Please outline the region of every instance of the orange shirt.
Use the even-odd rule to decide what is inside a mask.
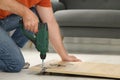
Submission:
[[[51,5],[51,4],[50,0],[16,0],[19,2],[29,8],[35,5],[39,5],[45,7],[50,7]],[[0,8],[0,19],[2,19],[11,14],[13,13],[7,12],[9,11],[1,10]]]

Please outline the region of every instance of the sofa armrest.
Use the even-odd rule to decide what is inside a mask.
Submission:
[[[58,1],[52,0],[51,0],[53,11],[53,12],[57,12],[56,11],[65,9],[65,8],[64,4]]]

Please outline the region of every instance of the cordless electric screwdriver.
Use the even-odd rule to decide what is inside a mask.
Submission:
[[[46,58],[46,54],[48,51],[48,46],[49,42],[48,37],[48,28],[47,23],[39,23],[38,26],[38,32],[34,34],[33,32],[32,34],[28,32],[28,31],[24,29],[24,26],[22,21],[20,21],[20,26],[24,35],[30,40],[33,42],[36,48],[40,53],[40,57],[42,60],[42,71],[44,68],[44,59]]]

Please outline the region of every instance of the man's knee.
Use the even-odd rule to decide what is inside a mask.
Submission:
[[[17,61],[14,63],[12,63],[6,66],[5,71],[6,72],[20,72],[23,67],[25,63],[24,61]]]

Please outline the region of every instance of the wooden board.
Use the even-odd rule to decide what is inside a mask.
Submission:
[[[69,74],[79,75],[92,76],[101,77],[116,78],[120,78],[120,64],[111,64],[101,63],[85,62],[63,62],[54,60],[52,61],[51,61],[47,63],[44,63],[47,65],[45,65],[47,69],[46,68],[46,72],[56,73]],[[30,70],[40,73],[39,72],[41,71],[41,67],[40,66],[42,65],[37,65],[30,68]]]

